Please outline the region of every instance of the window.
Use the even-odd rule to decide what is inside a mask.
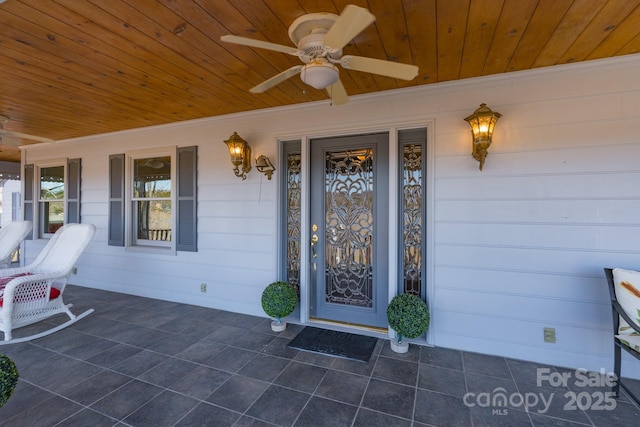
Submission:
[[[39,198],[38,202],[39,210],[39,236],[45,236],[53,234],[64,224],[65,216],[65,169],[64,165],[40,168]]]
[[[286,260],[286,264],[282,276],[300,292],[301,244],[301,180],[302,176],[301,171],[301,142],[298,140],[284,142],[282,163],[285,169],[283,173],[284,181],[284,193],[286,195],[283,201],[283,210],[286,214],[281,217],[281,225],[283,230],[286,230],[286,243],[283,247],[282,259]]]
[[[35,238],[47,238],[54,234],[63,224],[80,222],[80,159],[68,159],[64,161],[37,165],[31,164],[25,165],[24,176],[24,219],[33,221]]]
[[[172,189],[171,156],[162,156],[160,157],[153,157],[133,159],[133,164],[131,197],[132,203],[131,208],[133,236],[135,245],[164,246],[171,246],[173,225],[172,204]]]
[[[401,201],[399,214],[400,222],[399,234],[400,238],[399,286],[398,293],[412,293],[425,299],[424,272],[424,263],[425,255],[424,234],[425,214],[424,201],[425,187],[424,180],[426,169],[425,155],[426,151],[426,128],[403,130],[399,132],[399,192]]]
[[[115,154],[109,157],[109,245],[131,247],[155,247],[183,251],[197,251],[196,194],[197,190],[196,173],[197,147],[181,147],[181,148],[142,153]]]

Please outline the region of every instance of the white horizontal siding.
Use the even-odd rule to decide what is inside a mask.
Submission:
[[[603,275],[586,276],[563,273],[549,273],[538,270],[533,272],[522,271],[468,268],[439,266],[435,269],[439,279],[437,291],[450,289],[474,292],[484,292],[492,294],[512,295],[516,297],[547,299],[552,298],[574,302],[579,301],[590,304],[595,303],[605,303],[608,296],[608,289],[602,284]]]
[[[473,290],[465,289],[437,289],[434,299],[438,301],[438,310],[463,313],[469,315],[498,317],[523,321],[538,322],[543,321],[549,324],[560,326],[567,326],[597,330],[609,330],[605,327],[611,318],[609,307],[605,302],[589,302],[582,299],[563,299],[555,297],[533,297],[529,295],[519,295],[489,292],[485,292],[481,282],[476,282],[477,289]]]
[[[504,247],[494,247],[483,245],[472,246],[468,244],[464,246],[460,245],[437,245],[436,252],[436,266],[456,266],[467,268],[518,271],[546,274],[550,273],[594,276],[592,275],[601,274],[603,266],[618,265],[631,265],[638,260],[638,254],[616,253],[610,253],[585,250],[581,251],[575,250],[539,249]]]
[[[463,126],[454,120],[437,143],[433,236],[435,243],[434,339],[436,344],[512,356],[565,366],[612,369],[611,314],[602,267],[619,266],[640,269],[640,137],[637,132],[640,122],[638,101],[623,90],[600,91],[586,88],[587,81],[578,76],[583,91],[557,87],[554,95],[541,84],[530,99],[519,97],[500,121],[483,172],[478,172],[468,159],[470,150],[457,142],[453,126]],[[625,374],[637,377],[640,373],[637,361],[625,359]],[[556,344],[544,343],[544,327],[556,328]],[[630,82],[638,96],[637,83]]]
[[[639,55],[438,84],[357,97],[337,108],[322,102],[186,122],[25,148],[26,163],[65,156],[82,158],[82,219],[99,227],[96,237],[79,264],[78,274],[71,281],[81,285],[264,316],[260,304],[261,290],[278,276],[278,181],[283,167],[277,163],[277,139],[301,139],[416,126],[431,120],[435,125],[430,146],[433,182],[428,183],[433,211],[426,232],[433,242],[429,257],[432,321],[430,336],[437,345],[571,367],[612,369],[611,323],[603,267],[640,267],[640,78]],[[168,255],[134,252],[107,246],[108,156],[135,148],[198,145],[198,252]],[[502,114],[483,172],[471,155],[470,129],[463,119],[482,102]],[[234,177],[224,141],[236,130],[252,147],[254,156],[269,154],[277,169],[271,182],[253,168],[246,181]],[[543,328],[556,328],[557,343],[543,343]],[[626,363],[624,374],[640,378],[639,363]],[[27,243],[27,258],[35,257],[43,242]],[[207,283],[207,294],[200,293],[200,283]]]
[[[490,149],[487,159],[487,168],[483,171],[483,175],[494,176],[504,176],[525,175],[534,176],[548,174],[561,174],[638,171],[636,159],[638,144],[637,139],[634,143],[627,143],[619,145],[615,145],[588,147],[583,146],[558,148],[546,150],[533,150],[515,153],[494,151]],[[475,168],[470,168],[469,160],[466,156],[445,156],[438,159],[436,167],[438,179],[467,177],[471,179],[477,178]],[[574,145],[574,141],[565,141],[564,144],[570,143]],[[576,145],[583,141],[575,141]],[[640,124],[640,118],[636,124]]]
[[[470,221],[472,222],[439,221],[434,231],[435,236],[445,236],[449,240],[439,243],[454,245],[464,245],[471,241],[480,242],[484,245],[518,248],[580,250],[585,249],[612,252],[627,252],[640,254],[640,248],[637,242],[640,241],[640,226],[634,224],[630,225],[616,224],[607,225],[603,224],[585,224],[541,223],[515,223]]]
[[[489,354],[503,355],[545,364],[598,371],[603,368],[608,372],[613,371],[613,346],[602,346],[603,342],[610,342],[611,334],[607,331],[597,331],[589,330],[587,334],[582,327],[561,326],[556,328],[556,344],[544,343],[542,339],[544,327],[554,326],[544,321],[536,321],[514,319],[496,316],[478,316],[465,313],[435,311],[438,320],[435,345]],[[635,372],[628,369],[630,364],[625,364],[623,374],[631,375]],[[466,325],[462,334],[455,326],[459,323]]]
[[[609,172],[552,173],[505,176],[483,176],[477,180],[483,184],[470,186],[467,178],[439,178],[436,193],[438,200],[462,200],[467,201],[493,199],[530,199],[534,200],[545,199],[554,200],[561,199],[598,198],[607,200],[616,199],[640,198],[640,188],[637,184],[640,180],[640,171],[613,171]]]
[[[514,318],[497,314],[480,316],[472,313],[461,313],[457,311],[444,311],[436,310],[439,320],[437,327],[441,333],[454,335],[461,342],[466,339],[470,341],[483,337],[487,342],[481,345],[480,352],[500,354],[490,348],[495,344],[500,342],[507,346],[510,342],[521,347],[530,347],[532,352],[544,349],[551,351],[565,352],[574,355],[582,353],[587,354],[595,358],[603,358],[614,348],[602,346],[602,341],[610,337],[608,330],[591,330],[586,335],[583,326],[567,325],[556,326],[556,343],[543,343],[543,327],[555,326],[551,323],[543,320],[535,321],[528,319]],[[571,367],[576,361],[570,363],[552,362],[563,366]],[[457,326],[462,323],[466,326],[463,332]],[[507,356],[513,351],[506,351]]]

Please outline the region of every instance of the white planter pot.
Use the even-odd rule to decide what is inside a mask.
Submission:
[[[393,351],[397,353],[405,353],[407,352],[409,347],[409,343],[406,341],[401,342],[403,343],[398,343],[397,338],[390,340],[390,344],[392,351]]]
[[[277,332],[281,332],[285,330],[287,325],[286,322],[282,321],[279,323],[275,320],[271,322],[271,327],[272,331]]]

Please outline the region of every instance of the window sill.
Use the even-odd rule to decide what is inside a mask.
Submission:
[[[170,247],[148,246],[140,245],[135,246],[129,246],[124,249],[129,252],[140,253],[145,253],[161,255],[176,255],[176,251]]]

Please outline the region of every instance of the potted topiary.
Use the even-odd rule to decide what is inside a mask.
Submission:
[[[406,353],[408,350],[408,342],[403,342],[403,338],[415,338],[426,332],[429,326],[430,320],[430,313],[427,304],[420,298],[414,294],[404,293],[395,296],[388,305],[387,310],[387,315],[389,326],[396,331],[397,337],[391,341],[391,347],[394,352],[401,353]]]
[[[293,312],[297,304],[298,296],[296,289],[292,285],[287,282],[276,281],[266,287],[262,294],[262,307],[266,314],[275,319],[271,324],[272,331],[279,332],[286,330],[286,322],[280,320]]]
[[[2,407],[11,396],[17,384],[19,375],[15,363],[7,356],[3,354],[0,354],[0,407]]]

